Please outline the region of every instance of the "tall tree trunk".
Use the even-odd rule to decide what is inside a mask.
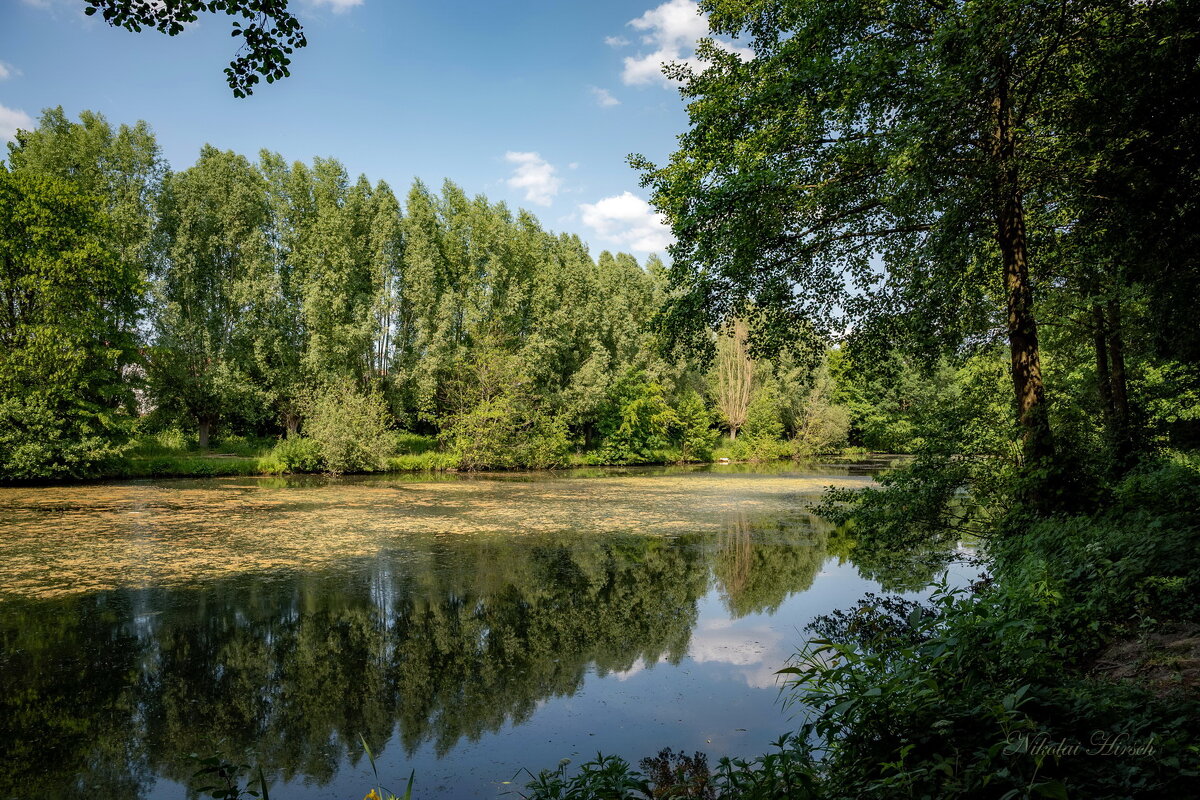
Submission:
[[[1097,302],[1092,308],[1093,324],[1093,338],[1095,354],[1097,379],[1097,389],[1106,425],[1110,431],[1113,429],[1115,410],[1107,340],[1107,326],[1104,311]]]
[[[199,447],[203,449],[209,447],[212,424],[212,419],[209,417],[200,417],[198,420],[198,437]]]
[[[1004,279],[1007,301],[1012,380],[1017,404],[1018,421],[1021,427],[1027,461],[1042,462],[1053,457],[1054,451],[1045,405],[1044,386],[1041,373],[1039,344],[1029,279],[1024,234],[1024,222],[1019,197],[1015,197],[1005,207],[999,220],[1000,242],[1004,263]]]
[[[1130,424],[1124,355],[1123,338],[1121,332],[1121,315],[1119,299],[1114,297],[1108,301],[1108,347],[1111,358],[1111,383],[1114,409],[1113,430],[1116,457],[1119,465],[1123,467],[1127,465],[1133,450],[1132,429]]]
[[[1128,467],[1133,453],[1133,434],[1129,413],[1123,339],[1121,331],[1121,312],[1119,299],[1112,297],[1103,308],[1099,303],[1094,304],[1092,312],[1095,322],[1095,338],[1097,382],[1104,413],[1106,432],[1118,470]]]
[[[1029,272],[1024,214],[1016,159],[1017,155],[1007,68],[1003,64],[998,73],[997,91],[993,99],[994,124],[992,155],[996,167],[997,241],[1002,255],[1004,283],[1008,313],[1007,326],[1010,345],[1012,379],[1017,405],[1017,418],[1021,428],[1026,464],[1030,466],[1048,465],[1054,458],[1054,448],[1047,414],[1040,363],[1040,354]],[[1030,499],[1038,503],[1038,493],[1035,489]]]

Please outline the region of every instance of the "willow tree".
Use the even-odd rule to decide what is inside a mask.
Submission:
[[[718,338],[713,384],[715,403],[726,423],[731,439],[736,439],[738,430],[746,423],[750,404],[754,374],[754,365],[748,350],[748,327],[743,319],[735,319],[727,331]]]
[[[1016,411],[1027,464],[1051,462],[1055,450],[1046,411],[1034,300],[1035,263],[1028,232],[1046,187],[1059,179],[1052,136],[1042,123],[1070,90],[1065,78],[1083,57],[1076,31],[1108,13],[1101,3],[1087,0],[987,0],[975,3],[904,0],[828,2],[824,0],[705,0],[714,34],[750,37],[755,57],[745,60],[708,40],[697,51],[708,66],[699,72],[681,64],[667,67],[689,101],[690,128],[667,166],[632,157],[677,235],[671,274],[674,290],[663,319],[676,339],[753,307],[764,316],[766,335],[805,325],[828,335],[843,330],[850,315],[904,317],[924,335],[931,350],[1001,327],[1007,332]]]

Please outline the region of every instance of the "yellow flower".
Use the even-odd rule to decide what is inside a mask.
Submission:
[[[362,799],[365,800],[381,800],[380,796],[374,788]]]

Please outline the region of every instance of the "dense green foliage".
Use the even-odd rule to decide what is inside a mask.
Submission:
[[[1200,613],[1194,600],[1200,565],[1196,558],[1200,478],[1196,464],[1177,460],[1144,465],[1115,486],[1113,500],[1096,513],[1042,520],[991,548],[996,582],[975,587],[974,592],[942,593],[933,608],[911,614],[905,625],[863,624],[881,613],[867,605],[828,639],[815,641],[791,672],[797,676],[798,700],[816,708],[810,730],[828,746],[821,768],[827,796],[890,797],[909,795],[1095,797],[1188,796],[1200,785],[1200,757],[1195,748],[1198,701],[1178,679],[1186,652],[1153,646],[1155,635],[1193,630]],[[1117,658],[1143,661],[1140,682],[1107,677],[1106,646],[1131,635],[1137,644]]]
[[[129,406],[133,400],[123,374],[134,358],[134,325],[142,286],[140,276],[105,246],[107,221],[96,199],[79,193],[61,179],[10,172],[0,166],[0,475],[21,479],[39,477],[84,477],[97,474],[117,455],[130,430]]]
[[[656,756],[642,759],[636,771],[621,757],[599,755],[593,760],[583,763],[575,774],[567,776],[565,762],[556,771],[542,770],[527,783],[521,797],[533,800],[642,800],[646,798],[694,798],[698,800],[774,800],[781,797],[790,800],[810,800],[817,797],[811,764],[811,753],[805,742],[797,737],[783,736],[776,744],[778,750],[749,760],[722,757],[716,769],[710,772],[705,754],[697,752],[691,757],[665,749]]]
[[[445,431],[449,450],[460,465],[467,469],[511,468],[518,467],[545,468],[560,466],[566,463],[569,442],[567,428],[561,417],[550,416],[509,393],[504,393],[487,400],[455,418]]]
[[[416,181],[401,204],[388,185],[351,177],[336,159],[291,164],[265,150],[256,161],[206,145],[193,167],[168,171],[145,123],[113,130],[101,116],[86,112],[74,123],[55,108],[8,147],[12,174],[58,181],[56,190],[96,207],[87,223],[60,222],[53,269],[69,276],[73,246],[89,245],[130,286],[112,303],[113,287],[80,283],[76,294],[45,301],[113,348],[115,380],[88,379],[93,391],[108,392],[106,421],[89,429],[37,438],[97,454],[86,464],[69,468],[49,451],[28,450],[0,473],[6,479],[49,478],[104,473],[112,475],[215,474],[320,470],[338,472],[424,467],[480,469],[710,460],[721,425],[733,433],[748,423],[746,442],[722,456],[743,460],[823,453],[845,445],[846,412],[838,407],[827,368],[792,359],[776,365],[751,359],[742,340],[712,367],[697,359],[663,357],[651,322],[664,297],[665,268],[653,255],[641,266],[631,255],[602,252],[594,259],[577,236],[548,233],[532,215],[468,195],[448,181],[439,195]],[[27,428],[48,400],[31,397],[51,384],[41,377],[10,383],[14,415],[28,406]],[[717,411],[731,371],[754,419],[732,423]],[[210,455],[226,455],[238,437],[280,439],[237,462],[204,463]],[[407,453],[388,428],[437,439],[439,454]],[[169,430],[188,431],[184,446],[151,453],[142,445]],[[22,212],[12,205],[5,218],[15,242]],[[121,462],[120,449],[132,429],[141,443]],[[120,319],[95,321],[87,308],[96,304]]]
[[[305,401],[304,412],[306,420],[306,437],[299,439],[293,438],[285,441],[301,449],[307,445],[315,454],[326,471],[335,474],[347,472],[370,472],[385,468],[388,458],[394,451],[396,443],[386,404],[378,394],[364,393],[352,382],[328,384]]]
[[[1063,499],[1050,488],[1100,421],[1100,437],[1123,467],[1144,433],[1139,374],[1190,375],[1196,354],[1189,324],[1179,323],[1194,299],[1197,259],[1194,241],[1197,110],[1191,87],[1197,79],[1195,12],[1187,0],[1131,5],[1089,0],[1068,3],[1010,0],[972,4],[933,4],[897,0],[880,5],[782,0],[747,2],[703,2],[715,33],[747,37],[755,55],[751,60],[710,43],[699,51],[705,66],[676,65],[691,124],[665,167],[634,159],[677,235],[662,328],[674,342],[704,345],[708,328],[748,314],[758,348],[773,351],[851,328],[847,369],[860,375],[859,391],[842,398],[859,406],[853,423],[869,447],[912,448],[906,409],[936,397],[941,388],[930,366],[948,358],[950,367],[1006,338],[1013,402],[1007,416],[1019,427],[1022,458],[1032,465],[1021,494],[1049,509]],[[1178,439],[1190,426],[1171,423]]]

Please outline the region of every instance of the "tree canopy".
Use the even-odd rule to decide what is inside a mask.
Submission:
[[[129,431],[131,393],[123,372],[135,360],[133,326],[143,285],[141,276],[107,247],[107,222],[97,197],[80,196],[69,183],[52,177],[15,174],[0,165],[0,474],[13,478],[85,477],[116,456]]]
[[[1088,276],[1122,262],[1130,231],[1098,221],[1143,191],[1125,165],[1132,152],[1169,186],[1178,178],[1166,167],[1193,121],[1188,112],[1158,111],[1149,119],[1126,113],[1108,135],[1095,124],[1104,115],[1074,113],[1090,102],[1133,109],[1147,104],[1145,88],[1116,84],[1128,58],[1138,58],[1147,70],[1194,70],[1192,32],[1178,24],[1185,3],[1142,4],[997,0],[980,3],[767,1],[752,3],[707,0],[713,33],[749,37],[755,56],[746,59],[709,41],[699,49],[706,68],[672,65],[666,72],[682,81],[691,124],[665,167],[632,157],[677,236],[663,326],[675,341],[695,341],[704,330],[753,309],[758,340],[771,348],[808,330],[832,338],[851,325],[861,339],[875,333],[931,356],[985,343],[1004,330],[1009,346],[1015,410],[1029,464],[1047,464],[1055,451],[1046,404],[1037,310],[1052,290],[1088,298]],[[1171,252],[1180,253],[1187,229],[1174,214],[1193,202],[1187,192],[1162,197]],[[1098,177],[1106,183],[1104,211],[1084,198],[1095,195]],[[1187,82],[1165,83],[1174,97]]]

